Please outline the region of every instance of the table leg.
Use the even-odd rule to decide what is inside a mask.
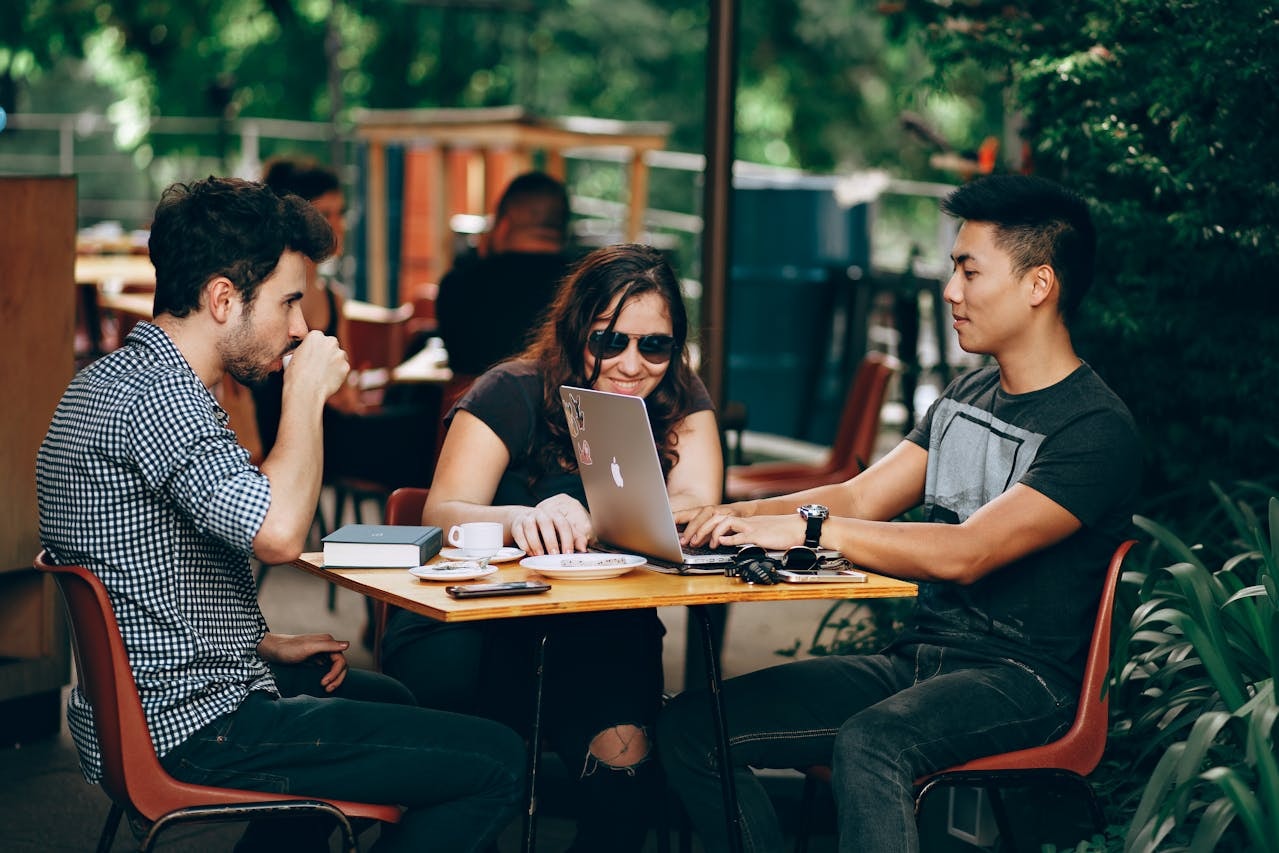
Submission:
[[[729,848],[734,853],[740,853],[742,846],[740,815],[738,808],[733,767],[730,753],[718,655],[714,641],[709,605],[696,605],[689,608],[701,625],[705,658],[706,675],[715,721],[717,755],[721,779],[721,787],[726,819]]]
[[[536,669],[534,711],[528,751],[528,793],[527,808],[524,820],[524,838],[523,850],[527,853],[534,853],[536,845],[536,812],[537,808],[536,795],[537,774],[540,761],[542,734],[543,689],[547,635],[544,630],[539,639],[536,656]]]

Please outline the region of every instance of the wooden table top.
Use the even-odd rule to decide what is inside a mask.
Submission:
[[[77,283],[93,283],[106,290],[110,290],[126,283],[155,284],[155,272],[149,256],[130,254],[110,254],[94,255],[77,255],[75,265],[75,275]]]
[[[127,314],[137,318],[151,320],[154,302],[154,295],[149,293],[99,293],[98,302],[101,308]]]
[[[721,575],[678,576],[654,571],[641,567],[617,578],[594,580],[546,579],[515,561],[501,565],[497,573],[471,583],[543,579],[553,587],[546,593],[461,600],[452,598],[443,590],[450,583],[420,580],[404,569],[383,569],[323,568],[323,552],[304,553],[293,565],[336,584],[440,621],[457,622],[509,617],[669,606],[763,601],[911,597],[917,595],[917,585],[868,572],[866,582],[752,585]]]
[[[452,379],[453,373],[447,365],[447,354],[440,350],[424,348],[391,370],[390,378],[392,382],[410,384],[445,384]]]

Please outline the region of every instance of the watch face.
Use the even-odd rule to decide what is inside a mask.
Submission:
[[[819,518],[824,519],[829,517],[829,511],[826,506],[817,504],[809,504],[798,507],[799,514],[805,518]]]

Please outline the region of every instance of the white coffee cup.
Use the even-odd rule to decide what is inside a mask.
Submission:
[[[465,557],[491,557],[501,549],[503,544],[503,524],[495,522],[471,522],[451,527],[448,534],[448,540],[451,545],[461,549]]]

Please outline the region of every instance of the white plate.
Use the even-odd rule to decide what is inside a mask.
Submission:
[[[642,556],[618,554],[569,554],[526,557],[519,564],[549,578],[568,580],[584,580],[613,578],[627,573],[635,568],[646,564],[646,559]]]
[[[476,561],[459,561],[461,562],[442,563],[420,566],[408,569],[411,574],[420,579],[430,581],[462,581],[486,577],[497,572],[497,567],[490,565],[482,566]]]
[[[488,559],[490,563],[498,563],[507,562],[524,556],[525,552],[519,548],[507,546],[502,548]],[[445,547],[439,552],[440,556],[449,560],[474,560],[475,558],[469,556],[460,548]]]

